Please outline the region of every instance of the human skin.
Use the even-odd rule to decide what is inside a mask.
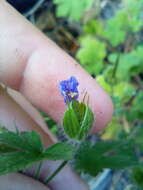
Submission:
[[[53,42],[31,24],[21,15],[8,4],[4,0],[0,0],[0,82],[7,86],[8,90],[6,91],[2,88],[0,88],[0,123],[7,127],[7,128],[14,131],[14,122],[20,130],[35,130],[40,133],[45,147],[57,141],[50,133],[46,125],[35,107],[45,112],[54,119],[57,123],[61,123],[63,114],[66,107],[64,103],[63,98],[60,94],[58,87],[59,81],[67,79],[71,76],[75,76],[79,82],[79,92],[80,96],[79,98],[81,101],[86,91],[89,97],[89,104],[95,115],[96,121],[91,132],[96,132],[104,128],[111,118],[113,110],[112,102],[109,97],[90,75],[88,75],[74,59],[68,55]],[[56,190],[63,189],[69,189],[69,184],[72,180],[71,190],[76,189],[86,190],[87,188],[72,171],[69,167],[65,167],[61,173],[50,183],[50,188]],[[11,185],[15,178],[15,189],[19,189],[17,181],[17,177],[21,182],[21,189],[28,189],[28,187],[22,186],[27,180],[27,184],[33,184],[33,190],[37,183],[44,189],[49,187],[44,186],[39,182],[37,182],[32,179],[24,176],[22,179],[22,174],[16,173],[0,177],[0,189],[10,189]],[[41,180],[43,180],[47,174],[46,170],[49,174],[56,167],[57,163],[51,162],[45,162],[44,167],[41,173]],[[25,172],[28,175],[33,175],[34,166]],[[11,175],[12,175],[13,180],[9,180]]]

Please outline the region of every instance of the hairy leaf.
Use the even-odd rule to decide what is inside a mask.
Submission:
[[[0,144],[4,144],[7,145],[12,148],[23,151],[28,151],[41,152],[43,148],[42,145],[42,143],[40,137],[35,131],[29,132],[25,132],[17,133],[10,131],[7,131],[0,133]]]
[[[73,153],[75,149],[73,146],[65,142],[60,142],[62,143],[57,143],[53,145],[52,145],[45,150],[43,154],[44,158],[45,158],[49,160],[68,160],[72,159]]]
[[[7,173],[14,172],[25,169],[26,168],[34,163],[34,162],[46,160],[68,160],[72,158],[72,155],[74,151],[74,147],[66,143],[58,143],[53,145],[49,147],[44,151],[40,137],[35,131],[29,132],[22,132],[16,131],[18,132],[13,132],[6,130],[2,130],[0,134],[0,175],[6,174]]]
[[[103,169],[106,168],[116,169],[120,169],[130,167],[132,167],[138,164],[138,161],[134,151],[133,145],[131,141],[126,141],[128,140],[124,141],[107,141],[99,142],[92,146],[90,142],[85,142],[80,146],[78,151],[75,157],[75,166],[79,171],[83,172],[88,173],[94,176],[95,175]]]
[[[9,147],[9,146],[4,144],[0,144],[0,154],[3,153],[13,152],[17,151],[17,149]]]
[[[13,172],[19,171],[24,169],[28,167],[33,164],[33,163],[38,161],[42,159],[36,154],[34,154],[27,152],[8,152],[10,153],[6,153],[0,154],[0,175],[1,175]]]

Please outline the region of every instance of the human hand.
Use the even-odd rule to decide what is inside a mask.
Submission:
[[[86,91],[91,99],[89,103],[91,108],[96,115],[96,122],[92,131],[97,132],[103,128],[111,118],[113,109],[111,101],[107,94],[102,90],[95,80],[90,77],[77,63],[77,62],[58,47],[38,30],[27,21],[9,5],[5,1],[1,0],[0,5],[0,80],[2,83],[10,88],[7,92],[1,88],[0,93],[0,123],[11,130],[15,130],[14,123],[19,127],[19,130],[37,130],[41,135],[46,146],[56,141],[55,137],[52,137],[42,119],[38,113],[31,104],[32,104],[39,109],[45,112],[60,124],[65,109],[65,105],[61,96],[58,90],[58,85],[59,81],[69,78],[71,76],[75,76],[78,80],[80,84],[79,89],[80,99],[82,99]],[[79,189],[83,190],[87,188],[67,166],[54,180],[50,185],[52,189],[56,190],[61,189]],[[8,174],[10,175],[0,177],[0,186],[5,185],[3,189],[8,189],[8,183],[11,188],[15,179],[15,190],[20,180],[21,190],[22,188],[22,183],[25,190],[29,188],[23,184],[33,184],[33,189],[38,188],[37,184],[41,185],[40,189],[48,188],[37,182],[21,174]],[[46,175],[46,171],[50,173],[56,165],[52,162],[46,162],[43,170],[42,171],[42,179],[44,179]],[[26,172],[32,176],[33,167]],[[73,185],[69,186],[72,180]],[[23,95],[21,96],[18,92],[19,92]]]

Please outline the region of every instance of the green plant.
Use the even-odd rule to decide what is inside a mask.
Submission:
[[[88,173],[95,176],[101,171],[105,168],[110,168],[115,170],[124,168],[128,168],[142,165],[142,161],[140,161],[136,154],[135,149],[137,142],[132,138],[123,138],[120,140],[104,141],[98,142],[94,144],[92,142],[85,140],[93,124],[94,118],[92,111],[85,102],[79,102],[78,99],[79,96],[78,87],[79,84],[76,78],[72,76],[67,80],[61,81],[59,85],[61,94],[64,98],[64,101],[67,105],[67,109],[65,112],[63,119],[63,127],[69,141],[57,143],[46,148],[43,147],[41,139],[39,135],[35,131],[29,132],[19,132],[18,130],[15,132],[11,132],[4,128],[1,128],[0,139],[0,175],[1,175],[22,170],[30,166],[36,162],[40,162],[35,175],[36,179],[39,175],[42,161],[47,160],[64,160],[61,164],[54,172],[54,173],[45,180],[45,184],[49,183],[62,168],[67,164],[68,160],[73,160],[74,165],[76,169],[80,172]],[[73,141],[69,140],[73,138]]]
[[[93,3],[94,0],[83,0],[79,1],[75,0],[69,1],[71,0],[54,0],[54,2],[57,6],[58,4],[56,12],[58,17],[70,17],[68,18],[75,21],[79,21],[82,17],[84,13],[84,11],[85,11],[91,7]]]
[[[69,142],[61,142],[46,148],[43,147],[41,140],[38,134],[34,132],[11,132],[1,128],[0,141],[0,175],[21,170],[36,162],[40,162],[46,160],[63,160],[62,164],[56,170],[46,181],[47,184],[67,163],[71,159],[75,168],[80,173],[87,173],[94,176],[106,168],[111,168],[112,170],[129,169],[134,181],[142,188],[143,165],[142,161],[143,145],[143,108],[142,104],[143,98],[143,48],[141,35],[143,27],[142,16],[143,0],[127,0],[121,1],[120,7],[112,17],[108,19],[103,19],[99,11],[91,17],[87,19],[88,22],[83,23],[82,18],[86,16],[85,11],[90,10],[95,0],[70,1],[58,0],[54,0],[56,6],[56,13],[58,17],[67,17],[71,20],[79,23],[83,30],[78,40],[80,46],[77,52],[76,57],[80,63],[91,75],[95,76],[96,81],[109,93],[113,101],[115,109],[113,118],[107,127],[100,135],[100,141],[96,143],[87,140],[86,138],[91,127],[93,120],[92,112],[85,102],[81,103],[77,101],[78,95],[77,87],[79,83],[72,78],[71,81],[75,82],[73,86],[68,86],[68,93],[65,93],[66,89],[64,85],[70,84],[62,80],[62,94],[66,103],[68,104],[63,120],[63,127]],[[46,120],[50,126],[55,126],[55,123],[45,116]],[[39,168],[35,175],[38,176]]]
[[[80,61],[80,62],[85,68],[88,72],[93,73],[97,75],[98,74],[102,71],[103,67],[104,59],[106,55],[106,45],[102,42],[92,36],[88,35],[84,36],[80,39],[80,41],[81,47],[77,53],[77,57]]]
[[[76,54],[76,58],[80,63],[91,75],[95,76],[97,82],[111,95],[115,109],[113,118],[105,130],[99,135],[104,141],[99,143],[103,144],[103,148],[105,147],[105,152],[107,151],[106,142],[111,141],[111,145],[115,141],[115,149],[120,145],[120,139],[123,143],[127,141],[127,147],[131,150],[133,145],[129,144],[128,143],[131,138],[135,146],[135,151],[139,151],[139,160],[143,150],[143,133],[142,129],[143,121],[143,109],[142,105],[143,95],[143,57],[142,32],[143,26],[142,17],[143,0],[122,0],[118,9],[113,16],[108,19],[103,19],[101,15],[102,7],[101,9],[100,1],[87,1],[87,4],[83,6],[83,1],[75,1],[78,5],[75,7],[74,1],[67,5],[67,1],[55,0],[57,7],[57,16],[61,17],[62,16],[67,17],[71,20],[78,21],[81,26],[82,23],[82,29],[83,31],[79,37],[78,41],[80,46]],[[80,155],[77,153],[76,157],[77,159],[76,168],[81,171],[95,175],[106,166],[112,168],[114,164],[115,159],[107,157],[107,161],[100,163],[100,159],[104,156],[101,148],[102,155],[98,150],[98,143],[92,147],[88,141],[85,146],[85,144],[79,148]],[[142,169],[138,166],[138,170],[134,169],[134,178],[138,181],[142,175]],[[118,158],[118,160],[126,160],[126,155],[123,149],[123,157]],[[93,169],[93,163],[98,165],[97,170]],[[92,14],[92,9],[91,5],[95,5],[94,14]],[[86,15],[85,9],[89,9],[90,14]],[[82,18],[83,18],[88,22],[83,22]],[[107,166],[108,161],[111,163]],[[134,155],[131,156],[134,160]],[[89,155],[88,157],[84,154]],[[90,159],[91,166],[89,163]],[[115,150],[115,153],[118,154]]]

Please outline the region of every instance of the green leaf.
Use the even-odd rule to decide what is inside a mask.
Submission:
[[[122,2],[123,5],[121,6],[124,8],[118,10],[114,16],[106,21],[104,31],[101,35],[105,38],[110,42],[112,46],[117,46],[125,42],[126,38],[127,35],[130,34],[140,31],[143,25],[142,18],[142,7],[143,1],[132,1],[132,4],[130,1],[127,0]]]
[[[113,117],[111,121],[104,130],[102,135],[101,136],[102,139],[105,140],[117,139],[117,138],[119,135],[122,129],[121,125],[116,117]]]
[[[32,154],[28,152],[8,152],[10,153],[6,153],[0,154],[0,175],[2,175],[13,172],[19,171],[24,169],[30,166],[35,162],[39,161],[41,158],[36,154]]]
[[[140,153],[142,156],[143,150],[143,130],[142,123],[138,126],[134,126],[133,131],[134,129],[136,133],[134,133],[136,134],[132,136],[132,138],[135,142],[138,148],[139,151],[140,149]]]
[[[136,97],[133,102],[132,107],[132,111],[131,109],[132,115],[131,114],[132,118],[129,119],[136,119],[137,118],[143,120],[143,107],[141,102],[143,101],[143,91],[140,91],[136,96]]]
[[[106,92],[111,93],[112,92],[110,84],[107,82],[106,81],[104,76],[102,75],[98,75],[96,78],[96,80],[102,87]]]
[[[11,131],[6,131],[1,133],[0,134],[0,144],[4,144],[7,145],[12,148],[23,151],[24,151],[41,152],[43,148],[42,145],[42,143],[40,137],[35,131],[29,132],[24,132],[18,133],[18,134]]]
[[[88,9],[92,6],[94,0],[80,0],[82,1],[74,0],[54,0],[54,2],[57,6],[56,12],[58,17],[67,17],[72,20],[77,21],[79,21],[80,20],[82,16],[84,11]]]
[[[106,55],[106,48],[105,44],[94,37],[87,35],[88,36],[83,36],[80,40],[80,44],[81,46],[78,51],[76,56],[77,58],[83,66],[89,73],[97,75],[98,74],[102,71],[103,67],[103,62]]]
[[[143,167],[135,167],[132,172],[132,177],[136,184],[142,188],[143,188],[143,179],[142,181],[143,177]]]
[[[90,108],[83,103],[77,103],[75,100],[73,103],[73,108],[75,112],[76,116],[77,117],[80,124],[80,128],[77,134],[78,134],[78,139],[80,140],[86,137],[92,126],[94,118],[93,113]]]
[[[124,140],[126,141],[107,141],[99,142],[94,145],[93,145],[89,142],[84,142],[79,148],[75,157],[75,167],[81,172],[88,173],[94,176],[103,169],[106,168],[116,169],[120,169],[130,167],[132,167],[139,164],[136,156],[132,142],[128,140]]]
[[[131,3],[130,0],[125,0],[127,1],[124,1],[125,8],[124,9],[124,13],[125,11],[127,16],[128,15],[127,19],[127,23],[126,24],[128,28],[129,29],[134,32],[138,32],[141,28],[143,26],[142,17],[142,10],[143,0],[138,1],[136,0]]]
[[[34,162],[46,160],[67,160],[71,159],[75,150],[75,148],[71,145],[67,143],[61,142],[63,143],[58,143],[51,146],[49,146],[45,151],[43,148],[40,137],[35,131],[29,132],[14,132],[16,133],[6,130],[1,130],[0,137],[0,175],[6,174],[7,173],[14,172],[25,169],[26,168],[33,164]]]
[[[97,20],[93,19],[95,20],[90,20],[87,24],[83,26],[83,29],[85,33],[95,35],[95,34],[100,35],[104,32],[104,28],[103,25],[102,20]]]
[[[72,159],[73,153],[75,150],[75,148],[71,145],[65,142],[61,142],[63,143],[57,143],[53,145],[52,145],[45,150],[43,154],[44,158],[50,160],[68,160]]]
[[[78,132],[80,128],[80,124],[77,117],[76,116],[76,115],[73,109],[69,107],[68,108],[64,114],[63,121],[63,125],[65,133],[71,138],[75,138],[77,135],[77,130]]]
[[[5,173],[15,172],[24,169],[29,166],[33,163],[37,161],[39,161],[43,159],[42,154],[43,148],[40,137],[35,131],[27,132],[18,132],[20,131],[14,132],[10,131],[2,129],[1,128],[0,137],[0,175],[7,174]]]
[[[90,108],[83,103],[82,102],[80,103],[76,101],[72,101],[69,105],[64,115],[63,122],[63,126],[66,134],[71,138],[75,139],[80,140],[84,138],[88,135],[88,133],[92,126],[94,118],[93,114]]]
[[[0,154],[3,153],[13,152],[17,150],[17,149],[12,148],[7,145],[3,144],[0,144]]]
[[[122,43],[123,42],[124,42],[126,35],[126,31],[122,29],[123,26],[125,22],[125,20],[123,21],[122,18],[118,17],[121,15],[116,15],[116,16],[108,20],[105,26],[105,29],[103,33],[102,34],[103,37],[109,40],[109,41],[113,47],[118,45]],[[124,19],[127,19],[126,18],[123,13]]]
[[[129,80],[131,76],[134,76],[140,73],[143,69],[143,53],[142,55],[143,48],[142,46],[138,46],[137,48],[132,51],[128,53],[121,54],[119,62],[117,69],[116,76],[118,80],[123,80],[121,81]],[[109,59],[110,62],[114,64],[115,64],[118,54],[110,54]]]

